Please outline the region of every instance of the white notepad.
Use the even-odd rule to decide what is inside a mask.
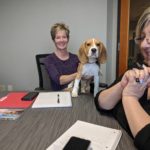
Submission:
[[[81,138],[86,139],[91,141],[91,146],[90,146],[92,150],[115,150],[120,140],[122,134],[121,130],[110,128],[93,124],[81,121],[78,120],[75,124],[74,124],[62,135],[53,143],[45,150],[62,150],[66,143],[69,141],[70,137],[75,136]]]
[[[40,92],[33,104],[32,107],[33,108],[39,108],[54,107],[72,107],[71,95],[70,92]]]

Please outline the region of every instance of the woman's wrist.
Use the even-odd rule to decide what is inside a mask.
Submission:
[[[123,91],[124,87],[121,82],[121,81],[117,84],[119,84],[119,90]]]
[[[123,95],[122,98],[123,102],[125,99],[125,101],[132,100],[133,101],[134,100],[138,101],[138,97],[134,95]]]

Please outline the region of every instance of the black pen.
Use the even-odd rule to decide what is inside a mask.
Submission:
[[[137,63],[137,68],[143,70],[144,68],[143,67],[143,63],[142,65],[137,62],[136,65]]]
[[[143,67],[143,63],[142,65],[137,62],[136,64],[137,64],[138,69],[139,69],[143,70],[144,68]],[[143,82],[143,80],[141,80],[138,78],[134,79],[137,81],[135,82],[142,84]]]
[[[60,103],[59,97],[59,93],[57,96],[57,103]]]

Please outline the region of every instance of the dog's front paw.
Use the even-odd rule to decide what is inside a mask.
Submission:
[[[86,85],[85,87],[81,87],[81,93],[85,93],[83,94],[87,93],[90,93],[90,86]]]
[[[81,93],[86,93],[86,91],[85,87],[81,87]]]
[[[78,92],[77,91],[73,89],[72,92],[72,97],[78,97]]]
[[[76,93],[72,92],[72,97],[78,97],[78,93]]]

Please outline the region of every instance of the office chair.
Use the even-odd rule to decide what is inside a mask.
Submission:
[[[51,92],[51,83],[47,70],[45,68],[43,61],[45,57],[49,55],[50,54],[38,54],[35,56],[36,60],[37,67],[39,79],[39,87],[35,88],[35,90],[50,90]]]
[[[50,54],[38,54],[34,57],[36,57],[36,62],[38,71],[39,79],[39,87],[35,88],[35,90],[50,90],[50,91],[52,90],[51,86],[51,82],[47,71],[45,68],[43,61],[45,57],[49,55]],[[109,86],[105,83],[100,83],[99,86],[101,88],[106,88]],[[94,87],[94,83],[91,83],[91,88],[90,92],[93,93]]]

